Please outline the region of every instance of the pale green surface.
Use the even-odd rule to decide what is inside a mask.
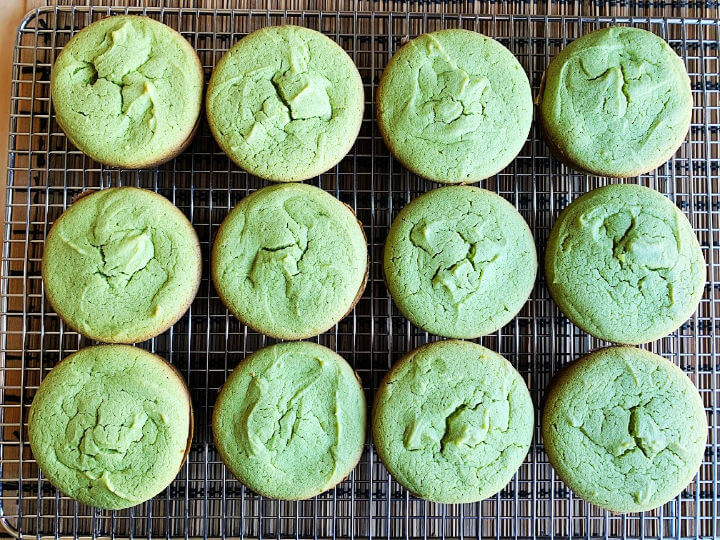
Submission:
[[[193,227],[181,212],[166,199],[150,191],[129,187],[102,190],[83,197],[76,202],[55,222],[46,240],[42,263],[42,272],[46,293],[53,307],[70,326],[88,337],[104,342],[131,343],[147,339],[164,331],[184,313],[195,296],[199,283],[202,262],[198,240]]]
[[[543,433],[545,448],[553,466],[563,480],[576,494],[592,503],[616,512],[640,512],[660,506],[674,497],[691,481],[702,461],[707,435],[707,421],[702,401],[694,385],[677,366],[654,354],[630,347],[612,347],[599,350],[575,362],[561,374],[548,395],[543,415]]]
[[[203,85],[202,67],[192,46],[179,34],[163,24],[145,17],[129,16],[116,16],[102,19],[80,32],[66,45],[53,66],[51,91],[57,120],[75,146],[98,161],[118,167],[138,168],[164,161],[180,148],[191,134],[200,113]]]
[[[462,503],[482,500],[501,490],[511,479],[525,458],[532,439],[534,424],[534,408],[526,385],[519,373],[501,355],[471,342],[449,340],[434,343],[414,350],[396,364],[380,386],[376,395],[373,416],[373,434],[375,446],[382,461],[394,478],[418,496],[435,502]]]
[[[325,172],[341,160],[350,149],[359,131],[364,108],[364,95],[361,77],[351,58],[333,41],[319,32],[296,26],[286,25],[261,29],[240,40],[218,63],[207,90],[206,106],[209,124],[218,143],[233,161],[252,174],[271,180],[282,181],[304,180]]]
[[[703,255],[691,226],[684,214],[668,199],[656,191],[633,184],[603,186],[580,197],[561,213],[552,230],[547,245],[545,267],[548,287],[554,300],[569,319],[584,330],[598,338],[617,343],[638,344],[658,339],[672,332],[693,314],[703,294],[706,273]]]
[[[133,506],[153,497],[171,483],[181,467],[190,437],[191,403],[185,382],[163,359],[139,348],[123,345],[112,345],[86,348],[66,358],[49,373],[38,390],[30,409],[28,424],[31,448],[45,478],[64,493],[85,504],[107,509],[118,509]]]
[[[240,481],[254,491],[269,497],[284,499],[303,499],[312,497],[330,488],[342,480],[358,462],[365,441],[366,407],[363,391],[351,367],[333,351],[317,344],[305,342],[282,343],[261,349],[241,362],[228,378],[218,398],[213,414],[213,430],[217,447],[227,466]]]
[[[448,337],[474,338],[494,332],[512,319],[526,302],[533,287],[537,269],[537,259],[533,237],[525,221],[515,208],[501,197],[486,190],[468,186],[452,186],[431,191],[414,200],[400,212],[392,225],[385,244],[384,269],[388,287],[396,304],[411,322],[429,332]]]
[[[612,27],[593,32],[576,40],[562,50],[548,66],[542,98],[541,113],[546,135],[559,152],[561,158],[582,169],[598,175],[632,176],[644,173],[660,165],[669,159],[684,139],[689,127],[692,104],[690,84],[683,62],[664,40],[654,34],[640,29]]]
[[[297,339],[314,336],[325,331],[347,314],[354,304],[364,284],[367,270],[367,245],[360,225],[351,210],[328,193],[316,187],[302,184],[277,184],[259,190],[244,199],[231,211],[218,232],[213,249],[212,272],[216,289],[230,310],[246,325],[269,336],[285,339]]]
[[[447,183],[476,182],[495,174],[507,166],[521,150],[529,131],[533,113],[532,97],[528,79],[522,67],[512,53],[496,41],[478,33],[464,30],[444,30],[421,36],[409,42],[394,55],[384,73],[378,91],[378,123],[386,142],[398,159],[414,173],[429,179]]]

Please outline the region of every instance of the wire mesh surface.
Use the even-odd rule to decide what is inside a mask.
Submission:
[[[0,502],[5,526],[14,534],[94,536],[395,537],[595,538],[718,537],[718,332],[714,301],[720,296],[720,126],[719,27],[717,21],[488,16],[396,13],[233,11],[184,9],[84,8],[44,8],[28,16],[19,30],[13,62],[9,168],[3,250],[0,342],[4,367],[0,372]],[[50,67],[72,34],[101,17],[128,12],[147,14],[180,31],[198,51],[207,77],[223,53],[246,33],[271,24],[294,23],[322,31],[345,48],[357,64],[365,84],[366,111],[359,139],[348,156],[335,168],[312,181],[354,208],[364,225],[370,250],[371,272],[367,290],[351,315],[316,340],[342,354],[359,373],[369,400],[389,366],[414,347],[436,338],[409,324],[394,307],[382,279],[382,246],[392,219],[405,204],[436,185],[412,175],[391,158],[374,124],[374,93],[383,68],[405,38],[442,28],[463,27],[497,38],[517,56],[527,72],[535,93],[547,62],[570,40],[610,23],[634,25],[660,34],[684,58],[690,74],[695,105],[689,138],[673,160],[636,181],[665,193],[686,213],[698,235],[708,266],[708,283],[698,313],[674,334],[648,346],[682,367],[699,388],[709,414],[708,444],[700,473],[681,495],[661,508],[644,514],[614,515],[581,501],[566,488],[547,463],[537,419],[533,446],[516,476],[499,494],[478,504],[446,505],[418,501],[387,475],[369,441],[358,468],[336,488],[309,501],[283,502],[263,498],[246,489],[224,468],[212,443],[210,419],[217,391],[229,372],[247,354],[273,341],[244,327],[224,308],[212,286],[207,266],[213,236],[228,211],[248,193],[266,184],[233,165],[215,144],[204,122],[192,146],[174,161],[155,169],[135,171],[104,168],[74,149],[57,125],[49,98]],[[29,450],[26,423],[29,406],[40,381],[60,359],[91,342],[65,327],[45,300],[40,271],[43,243],[51,224],[82,190],[131,185],[152,189],[169,198],[191,219],[201,239],[205,265],[200,291],[187,314],[169,331],[141,345],[170,360],[187,377],[195,407],[196,431],[189,459],[172,485],[151,501],[126,511],[96,511],[65,497],[44,480]],[[550,301],[541,271],[530,301],[508,326],[478,341],[507,357],[526,379],[538,411],[552,375],[578,356],[604,344],[571,325]],[[514,203],[533,229],[540,257],[556,214],[576,196],[609,181],[578,174],[551,158],[535,124],[520,156],[504,171],[482,184]]]

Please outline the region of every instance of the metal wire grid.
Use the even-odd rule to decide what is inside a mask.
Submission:
[[[0,343],[4,367],[0,372],[0,503],[4,524],[12,534],[66,536],[345,537],[646,538],[719,537],[718,513],[718,343],[714,301],[720,296],[720,104],[720,29],[717,21],[489,16],[395,13],[262,11],[86,8],[43,8],[28,16],[18,31],[13,63],[9,165],[0,304]],[[434,338],[409,324],[394,307],[382,280],[382,245],[393,216],[415,196],[436,186],[407,172],[391,158],[374,125],[373,100],[382,69],[405,37],[452,26],[473,29],[499,39],[514,52],[528,73],[535,92],[547,62],[570,40],[606,24],[630,24],[659,33],[686,61],[696,102],[690,135],[674,160],[636,181],[665,193],[686,212],[698,235],[709,268],[707,290],[697,314],[678,331],[648,347],[680,365],[699,387],[710,419],[707,450],[699,475],[681,495],[660,509],[643,514],[612,515],[578,499],[556,477],[543,450],[538,421],[533,446],[515,478],[496,496],[477,504],[443,505],[416,500],[388,476],[369,443],[357,468],[338,488],[306,502],[281,502],[263,498],[245,489],[224,468],[213,445],[209,423],[217,390],[239,359],[272,341],[243,327],[221,304],[204,269],[202,286],[187,315],[166,333],[142,345],[169,360],[182,371],[192,390],[197,427],[188,461],[172,485],[152,501],[123,512],[95,511],[62,495],[43,478],[30,453],[25,426],[28,409],[39,382],[60,359],[91,342],[66,328],[45,301],[40,273],[43,242],[52,223],[82,190],[130,184],[159,191],[183,210],[196,226],[207,261],[215,231],[230,209],[246,194],[266,184],[233,166],[216,145],[204,123],[191,148],[175,160],[154,170],[131,171],[103,168],[72,147],[53,118],[49,94],[49,69],[61,48],[75,32],[101,17],[128,12],[147,14],[180,31],[198,51],[207,76],[224,51],[245,34],[268,24],[295,23],[325,32],[347,50],[360,69],[366,92],[366,111],[360,136],[351,153],[336,167],[314,182],[353,207],[364,225],[370,249],[371,273],[367,289],[352,315],[316,340],[345,356],[360,375],[369,398],[389,366],[409,350]],[[571,325],[550,301],[541,275],[530,300],[519,315],[503,329],[478,341],[506,356],[526,378],[538,409],[553,373],[580,355],[604,344]],[[550,157],[535,125],[521,155],[503,172],[483,184],[514,203],[533,229],[540,257],[555,216],[573,197],[608,181],[575,173]]]

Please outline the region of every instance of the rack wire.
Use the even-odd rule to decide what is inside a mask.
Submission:
[[[719,328],[714,305],[720,295],[720,27],[717,20],[449,15],[430,13],[383,13],[146,8],[53,7],[31,12],[18,29],[13,62],[9,164],[0,289],[0,496],[1,522],[12,535],[45,536],[142,537],[409,538],[448,537],[496,538],[717,538],[720,534],[718,499]],[[700,473],[678,497],[657,510],[642,514],[612,515],[577,498],[554,474],[543,448],[538,419],[532,449],[515,477],[498,495],[476,504],[444,505],[417,500],[392,479],[380,463],[369,440],[358,468],[336,488],[309,501],[283,502],[260,497],[243,487],[223,466],[211,440],[210,417],[218,389],[234,366],[247,354],[273,341],[242,326],[223,306],[211,284],[207,267],[213,235],[230,209],[248,193],[266,184],[234,166],[215,144],[204,122],[192,146],[174,161],[152,170],[120,170],[102,167],[75,149],[57,126],[49,97],[50,66],[73,33],[104,16],[125,13],[146,14],[180,31],[198,51],[207,77],[223,53],[242,36],[265,25],[291,23],[323,31],[347,50],[359,68],[365,86],[366,110],[360,135],[352,151],[336,168],[312,181],[354,208],[364,225],[370,250],[371,272],[367,290],[351,315],[316,340],[338,351],[358,371],[369,399],[389,366],[414,347],[436,338],[406,322],[392,303],[382,279],[382,247],[391,220],[405,204],[436,185],[412,175],[392,159],[375,126],[373,106],[377,82],[389,58],[406,38],[442,28],[463,27],[495,37],[516,55],[528,73],[535,93],[547,62],[570,40],[607,24],[627,24],[651,30],[666,39],[687,64],[695,103],[690,134],[674,159],[651,173],[632,180],[663,192],[688,214],[708,263],[708,283],[698,312],[675,333],[648,346],[682,367],[699,387],[710,421],[707,447]],[[29,450],[26,426],[28,409],[40,381],[59,360],[91,342],[67,328],[46,302],[40,272],[43,243],[51,224],[81,191],[129,184],[155,190],[170,199],[190,218],[199,234],[206,263],[199,293],[187,314],[168,332],[140,345],[165,357],[181,370],[190,386],[196,414],[196,430],[189,459],[172,485],[151,501],[125,511],[107,512],[81,505],[61,494],[42,476]],[[506,356],[526,379],[538,411],[550,379],[565,364],[603,344],[568,323],[550,300],[541,273],[529,302],[508,326],[478,341]],[[540,257],[556,214],[576,196],[609,181],[579,174],[551,158],[535,123],[521,154],[507,169],[482,184],[514,203],[533,229]]]

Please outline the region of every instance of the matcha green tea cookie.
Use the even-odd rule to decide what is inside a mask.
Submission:
[[[522,67],[512,53],[498,42],[479,33],[458,29],[451,29],[422,35],[410,41],[395,54],[385,69],[378,89],[377,106],[378,125],[386,143],[396,157],[411,171],[430,180],[446,183],[476,182],[496,174],[507,166],[520,151],[528,135],[533,114],[533,105],[529,81]]]
[[[706,272],[703,254],[689,222],[680,210],[667,198],[654,190],[632,184],[604,186],[585,194],[569,205],[558,217],[548,240],[545,262],[547,284],[553,298],[565,315],[580,328],[600,339],[623,344],[640,344],[658,339],[674,331],[695,312],[703,292]]]
[[[429,332],[448,337],[473,338],[496,331],[512,319],[527,300],[533,287],[537,269],[537,259],[533,237],[525,221],[513,206],[500,196],[479,188],[467,186],[451,186],[431,191],[415,199],[401,211],[392,224],[385,244],[384,269],[387,285],[395,302],[404,315],[414,324]]]
[[[29,438],[33,454],[44,476],[59,490],[82,503],[105,509],[122,509],[142,503],[161,492],[172,482],[185,460],[192,437],[192,412],[189,392],[181,375],[163,359],[144,350],[126,345],[108,345],[85,348],[66,358],[49,373],[40,386],[30,408],[28,424]]]
[[[327,330],[351,311],[364,290],[368,271],[367,246],[363,230],[351,209],[320,188],[303,184],[277,184],[258,190],[242,200],[230,213],[220,227],[213,247],[212,274],[216,289],[230,311],[246,325],[269,336],[282,339],[301,339],[319,334]]]
[[[546,141],[556,156],[573,167],[592,174],[616,177],[635,176],[653,170],[669,159],[682,143],[689,128],[693,103],[689,79],[683,62],[663,39],[645,30],[623,27],[611,27],[593,32],[574,41],[560,52],[548,66],[541,95],[540,116]]]
[[[208,121],[215,139],[228,156],[241,167],[252,174],[274,181],[300,181],[319,175],[334,166],[348,153],[359,132],[364,108],[364,94],[362,80],[352,60],[342,48],[321,33],[302,27],[288,25],[263,28],[242,39],[223,56],[214,71],[207,90],[206,107]]]
[[[305,342],[279,343],[259,350],[242,361],[226,380],[215,405],[212,424],[215,442],[222,459],[233,474],[250,489],[264,496],[286,500],[308,499],[329,489],[346,477],[358,462],[365,442],[366,407],[363,390],[352,368],[333,351],[317,344]]]
[[[146,17],[132,16],[115,16],[103,19],[82,30],[63,48],[52,69],[51,94],[57,121],[72,143],[95,160],[113,166],[128,168],[146,168],[170,160],[182,151],[190,142],[198,122],[202,100],[203,80],[202,66],[193,48],[180,34],[161,23]]]
[[[192,226],[183,213],[165,198],[151,191],[130,187],[121,187],[102,190],[83,196],[57,219],[46,238],[42,263],[42,273],[45,291],[52,307],[70,327],[95,340],[114,343],[132,343],[145,340],[164,332],[183,315],[194,298],[200,282],[202,261],[198,239]]]
[[[615,512],[640,512],[658,507],[675,497],[686,487],[696,473],[702,461],[707,435],[707,422],[703,403],[695,386],[676,365],[652,353],[631,347],[611,347],[598,350],[573,363],[559,375],[548,394],[543,414],[542,428],[545,448],[551,463],[561,478],[577,495],[594,504]]]
[[[511,479],[522,463],[529,449],[534,429],[534,408],[529,392],[521,376],[502,356],[472,342],[449,340],[426,345],[414,350],[394,365],[378,388],[373,409],[373,436],[378,455],[392,476],[414,494],[427,500],[444,503],[467,503],[482,500],[501,490]]]

